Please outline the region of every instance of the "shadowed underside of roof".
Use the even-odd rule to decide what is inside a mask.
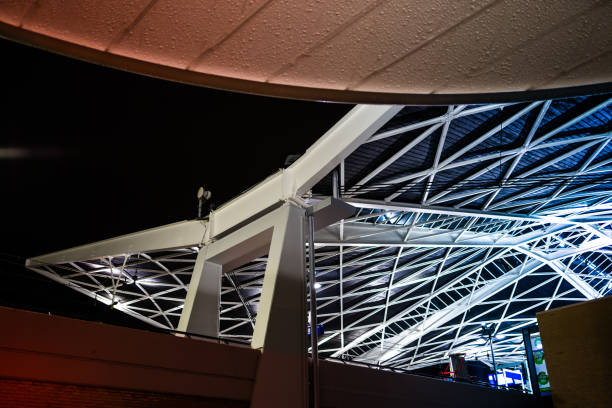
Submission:
[[[59,53],[117,68],[176,81],[230,90],[285,97],[364,103],[427,104],[468,103],[519,100],[587,94],[611,89],[612,37],[609,21],[612,11],[611,2],[594,0],[541,2],[488,0],[414,1],[408,3],[400,0],[308,1],[253,0],[240,2],[151,0],[109,1],[81,0],[77,2],[21,0],[0,3],[0,35]]]
[[[564,99],[493,105],[454,105],[439,107],[404,107],[376,133],[354,150],[339,166],[337,192],[333,192],[332,174],[325,177],[303,198],[313,200],[335,194],[358,208],[353,216],[317,232],[315,236],[318,316],[326,331],[318,340],[321,356],[333,356],[412,369],[444,361],[450,353],[465,353],[468,358],[488,361],[488,346],[479,331],[483,323],[496,323],[496,361],[515,362],[523,359],[521,328],[535,323],[536,312],[612,293],[612,201],[610,173],[612,169],[612,100],[608,94]],[[176,329],[198,250],[197,246],[160,251],[151,251],[54,264],[29,264],[33,269],[156,326]],[[220,319],[221,337],[251,339],[267,260],[262,257],[223,275]]]

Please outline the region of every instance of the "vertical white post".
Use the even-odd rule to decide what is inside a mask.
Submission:
[[[253,348],[264,349],[258,367],[251,404],[252,408],[267,407],[292,407],[305,408],[307,403],[306,324],[305,239],[305,210],[289,204],[278,209],[279,216],[274,228],[263,285],[252,344]]]
[[[312,397],[313,401],[311,405],[314,408],[319,408],[319,381],[318,358],[317,312],[316,289],[316,278],[314,252],[314,217],[311,211],[312,207],[308,210],[308,238],[309,248],[308,252],[309,258],[309,278],[310,300],[310,322],[312,366],[312,373],[311,377],[312,385]]]
[[[284,349],[298,333],[301,340],[302,350],[304,345],[305,325],[305,269],[304,262],[305,240],[304,226],[305,220],[305,210],[291,205],[287,204],[280,209],[279,220],[274,227],[263,284],[252,343],[252,348],[261,348],[265,350],[271,347],[275,348]]]
[[[219,337],[219,318],[222,265],[211,262],[206,259],[207,247],[203,247],[200,251],[197,257],[181,317],[177,330],[208,336],[215,337]]]

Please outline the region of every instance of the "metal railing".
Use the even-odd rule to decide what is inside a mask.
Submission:
[[[331,357],[328,357],[323,360],[336,362],[347,365],[357,366],[382,371],[428,378],[435,379],[442,381],[454,382],[479,386],[489,388],[496,388],[499,390],[524,393],[529,393],[526,389],[522,389],[503,386],[495,386],[487,382],[466,378],[456,378],[432,375],[412,371],[395,367],[368,363]]]
[[[89,315],[76,313],[68,313],[63,311],[55,312],[34,307],[18,307],[7,305],[7,307],[46,314],[53,316],[72,318],[87,321],[100,323],[150,332],[180,336],[192,339],[197,339],[220,344],[235,345],[246,347],[250,346],[250,342],[243,340],[238,340],[212,336],[203,335],[190,332],[176,330],[152,327],[135,327],[124,324],[120,324],[103,321],[93,318]],[[326,357],[321,359],[323,360],[340,363],[344,365],[348,365],[367,368],[375,370],[422,377],[440,380],[474,385],[484,387],[515,392],[528,393],[526,389],[511,388],[506,386],[492,386],[490,383],[471,379],[446,377],[426,374],[395,367],[330,357]]]
[[[83,314],[75,312],[53,311],[38,307],[18,305],[4,305],[0,304],[0,307],[4,307],[33,312],[54,316],[69,318],[121,327],[122,327],[156,333],[167,334],[178,336],[182,336],[188,338],[204,340],[221,344],[232,344],[246,346],[250,346],[250,342],[242,340],[237,340],[212,336],[203,335],[195,333],[169,329],[153,327],[154,326],[146,327],[135,327],[128,324],[123,324],[101,320],[91,316],[91,314]]]

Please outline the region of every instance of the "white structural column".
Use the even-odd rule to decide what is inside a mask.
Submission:
[[[305,210],[288,204],[277,210],[278,216],[272,237],[252,343],[252,347],[264,350],[258,366],[251,403],[251,407],[307,407],[308,368],[305,354],[306,348],[306,334],[305,255]]]
[[[272,236],[254,333],[252,341],[252,348],[265,349],[272,348],[276,350],[293,349],[292,343],[302,344],[300,349],[304,349],[305,318],[306,314],[305,305],[305,272],[304,259],[305,241],[304,224],[305,210],[291,205],[286,205],[277,210],[277,218]]]
[[[251,406],[282,407],[286,406],[307,407],[307,373],[305,336],[306,330],[305,261],[305,237],[304,233],[305,209],[287,202],[280,207],[257,219],[228,235],[207,244],[200,250],[193,273],[178,329],[205,335],[218,336],[220,285],[221,274],[268,253],[268,260],[252,343],[252,347],[263,351],[258,365]]]
[[[230,234],[216,241],[206,243],[199,252],[193,272],[178,327],[180,330],[208,336],[218,336],[220,297],[220,282],[222,273],[231,271],[236,267],[268,253],[273,235],[279,220],[283,220],[282,213],[292,206],[288,203],[280,208],[271,212]]]
[[[180,319],[179,330],[210,336],[218,336],[218,329],[220,286],[221,275],[268,253],[268,258],[252,344],[253,348],[261,349],[270,346],[270,336],[281,338],[281,343],[286,343],[287,321],[294,321],[288,317],[275,320],[275,313],[291,307],[287,306],[295,301],[297,295],[285,286],[291,284],[304,290],[304,233],[303,228],[305,209],[288,202],[224,237],[203,246],[198,255]],[[353,207],[335,199],[329,198],[316,203],[313,207],[315,220],[315,228],[323,228],[348,216],[354,211]],[[303,335],[305,329],[301,327],[299,336]]]
[[[222,265],[212,262],[207,261],[207,252],[205,248],[199,252],[194,268],[188,292],[181,315],[177,330],[181,331],[214,337],[219,337],[219,325],[220,291],[221,285]]]
[[[305,236],[305,209],[288,202],[280,207],[216,241],[207,243],[198,255],[178,329],[210,336],[218,334],[219,315],[220,278],[221,274],[268,253],[267,263],[251,347],[263,350],[258,367],[251,406],[282,407],[288,406],[305,407],[307,402],[306,327]],[[331,198],[315,204],[315,225],[322,228],[347,216],[353,211],[353,207]]]

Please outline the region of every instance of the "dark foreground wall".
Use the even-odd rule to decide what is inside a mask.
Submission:
[[[8,398],[34,398],[42,404],[46,398],[52,407],[74,406],[57,402],[62,394],[64,399],[78,398],[82,406],[156,406],[152,404],[134,405],[133,401],[147,400],[143,395],[149,395],[151,401],[177,399],[177,404],[165,404],[165,406],[179,406],[178,402],[199,402],[201,406],[246,406],[251,396],[259,352],[249,348],[212,343],[156,333],[5,308],[0,308],[0,402],[0,406],[8,404]],[[66,388],[61,384],[71,384],[79,387]],[[132,390],[141,393],[133,394],[120,390]],[[114,398],[125,403],[110,403]],[[16,402],[13,406],[26,406]],[[106,404],[99,401],[107,398]],[[26,382],[16,380],[31,380]]]
[[[5,308],[0,308],[0,407],[199,407],[245,407],[249,405],[256,380],[257,366],[263,359],[258,351],[239,346],[219,344],[144,331]],[[485,407],[516,408],[538,406],[534,397],[522,394],[410,375],[392,373],[327,361],[320,361],[322,407],[376,408],[406,406],[412,408],[426,407],[471,408]],[[282,373],[270,373],[279,377],[276,383],[281,384]],[[283,393],[283,386],[278,386],[272,392]]]
[[[546,407],[547,403],[533,396],[514,391],[505,391],[467,384],[449,382],[432,378],[374,370],[370,368],[351,366],[329,361],[320,361],[321,385],[321,407],[381,408],[386,407],[437,408],[466,408],[493,407],[497,408]]]
[[[42,407],[49,408],[118,408],[169,408],[173,407],[186,408],[214,408],[218,407],[235,408],[248,408],[248,402],[228,400],[176,394],[150,392],[113,388],[77,385],[17,379],[0,378],[0,408]]]
[[[537,315],[542,341],[545,359],[548,371],[555,408],[578,408],[595,407],[608,408],[612,407],[612,295],[600,299],[576,304],[539,313]]]

